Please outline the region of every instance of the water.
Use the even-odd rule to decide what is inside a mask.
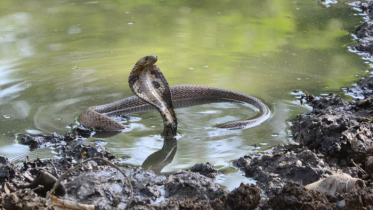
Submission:
[[[46,158],[55,157],[51,148],[43,148],[30,153],[27,147],[16,143],[15,136],[18,132],[34,134],[56,132],[64,134],[79,114],[90,106],[108,103],[132,95],[127,83],[128,74],[136,61],[145,55],[156,54],[159,58],[158,65],[171,85],[186,84],[201,84],[238,91],[261,98],[271,107],[273,115],[267,122],[255,128],[233,131],[217,129],[213,126],[228,121],[244,119],[254,115],[253,111],[241,105],[227,103],[198,106],[177,110],[180,127],[176,153],[171,163],[163,168],[162,172],[189,168],[196,163],[209,162],[222,170],[229,168],[232,160],[247,154],[252,154],[289,140],[288,120],[300,113],[307,111],[307,107],[300,105],[291,91],[298,89],[314,94],[329,93],[340,93],[340,87],[349,86],[369,68],[357,55],[350,52],[346,47],[353,42],[350,33],[361,19],[352,13],[356,12],[343,3],[324,5],[316,1],[263,0],[215,1],[116,1],[112,0],[102,1],[67,0],[63,1],[1,0],[0,5],[0,139],[0,153],[14,160],[20,160],[25,156]],[[129,164],[140,166],[149,155],[162,148],[163,140],[159,135],[162,130],[162,122],[158,112],[132,114],[128,131],[110,138],[91,138],[86,141],[102,141],[118,157],[130,157],[122,161]],[[223,184],[230,186],[228,180]]]

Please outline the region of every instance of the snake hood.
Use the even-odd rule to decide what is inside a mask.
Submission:
[[[155,107],[160,113],[163,119],[164,127],[163,135],[167,137],[171,137],[176,135],[177,129],[177,120],[176,115],[174,109],[170,88],[166,79],[161,71],[155,64],[157,61],[157,55],[150,55],[142,58],[136,63],[130,74],[129,79],[129,85],[133,93],[142,99]]]

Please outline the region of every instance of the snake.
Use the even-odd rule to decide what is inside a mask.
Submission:
[[[215,127],[230,129],[244,129],[256,126],[267,120],[270,116],[270,110],[266,104],[257,98],[253,96],[238,92],[214,87],[198,85],[187,85],[169,86],[168,82],[156,63],[158,59],[156,55],[150,55],[142,58],[136,62],[129,76],[128,82],[131,89],[135,95],[127,98],[103,105],[88,107],[80,116],[80,123],[88,128],[101,131],[121,131],[127,128],[124,125],[111,117],[112,115],[136,113],[150,111],[155,109],[159,111],[163,120],[164,127],[163,136],[175,136],[177,132],[177,118],[174,109],[201,104],[219,102],[227,102],[242,103],[254,108],[258,113],[255,117],[245,120],[229,122],[224,124],[218,125]]]

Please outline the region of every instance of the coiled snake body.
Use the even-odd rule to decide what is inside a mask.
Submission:
[[[129,83],[132,91],[137,95],[107,104],[103,105],[90,107],[80,116],[80,120],[83,125],[90,128],[107,131],[119,131],[125,129],[124,125],[109,117],[109,115],[121,113],[126,114],[151,110],[155,108],[160,112],[164,123],[164,136],[175,136],[177,127],[177,119],[173,108],[183,107],[198,104],[208,103],[212,102],[229,101],[250,104],[259,110],[259,115],[255,118],[242,121],[236,121],[217,126],[221,128],[236,129],[252,127],[257,125],[269,118],[270,112],[267,106],[260,100],[252,96],[241,93],[223,89],[212,87],[196,85],[184,85],[169,87],[167,82],[161,71],[155,64],[157,58],[154,54],[140,59],[136,64],[130,74]]]

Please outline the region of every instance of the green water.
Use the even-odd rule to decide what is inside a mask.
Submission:
[[[0,0],[0,153],[13,160],[20,159],[25,156],[47,158],[55,155],[52,149],[44,148],[30,152],[27,147],[16,143],[15,137],[16,133],[47,134],[54,132],[64,134],[80,113],[90,106],[108,103],[132,95],[127,83],[128,74],[136,61],[147,54],[155,54],[159,57],[158,64],[171,85],[186,84],[201,84],[238,91],[261,98],[272,108],[272,117],[260,126],[245,130],[230,130],[216,129],[214,125],[229,121],[245,119],[254,114],[245,106],[228,103],[205,105],[177,110],[180,136],[177,141],[177,152],[172,162],[164,168],[162,172],[189,168],[194,164],[208,161],[220,169],[228,171],[231,161],[246,154],[252,154],[288,140],[288,120],[307,109],[299,104],[291,93],[295,88],[315,94],[339,92],[340,87],[347,86],[357,80],[356,75],[363,75],[368,67],[357,55],[349,52],[346,47],[353,42],[350,33],[360,20],[353,10],[343,3],[332,5],[328,8],[314,0],[272,0],[202,1],[198,0],[182,1],[124,1],[112,0],[100,1],[68,0],[61,1],[45,0]],[[132,115],[128,131],[110,138],[91,138],[87,141],[102,141],[118,157],[130,157],[122,162],[139,166],[150,154],[162,148],[163,142],[159,135],[163,128],[161,118],[157,112]]]

